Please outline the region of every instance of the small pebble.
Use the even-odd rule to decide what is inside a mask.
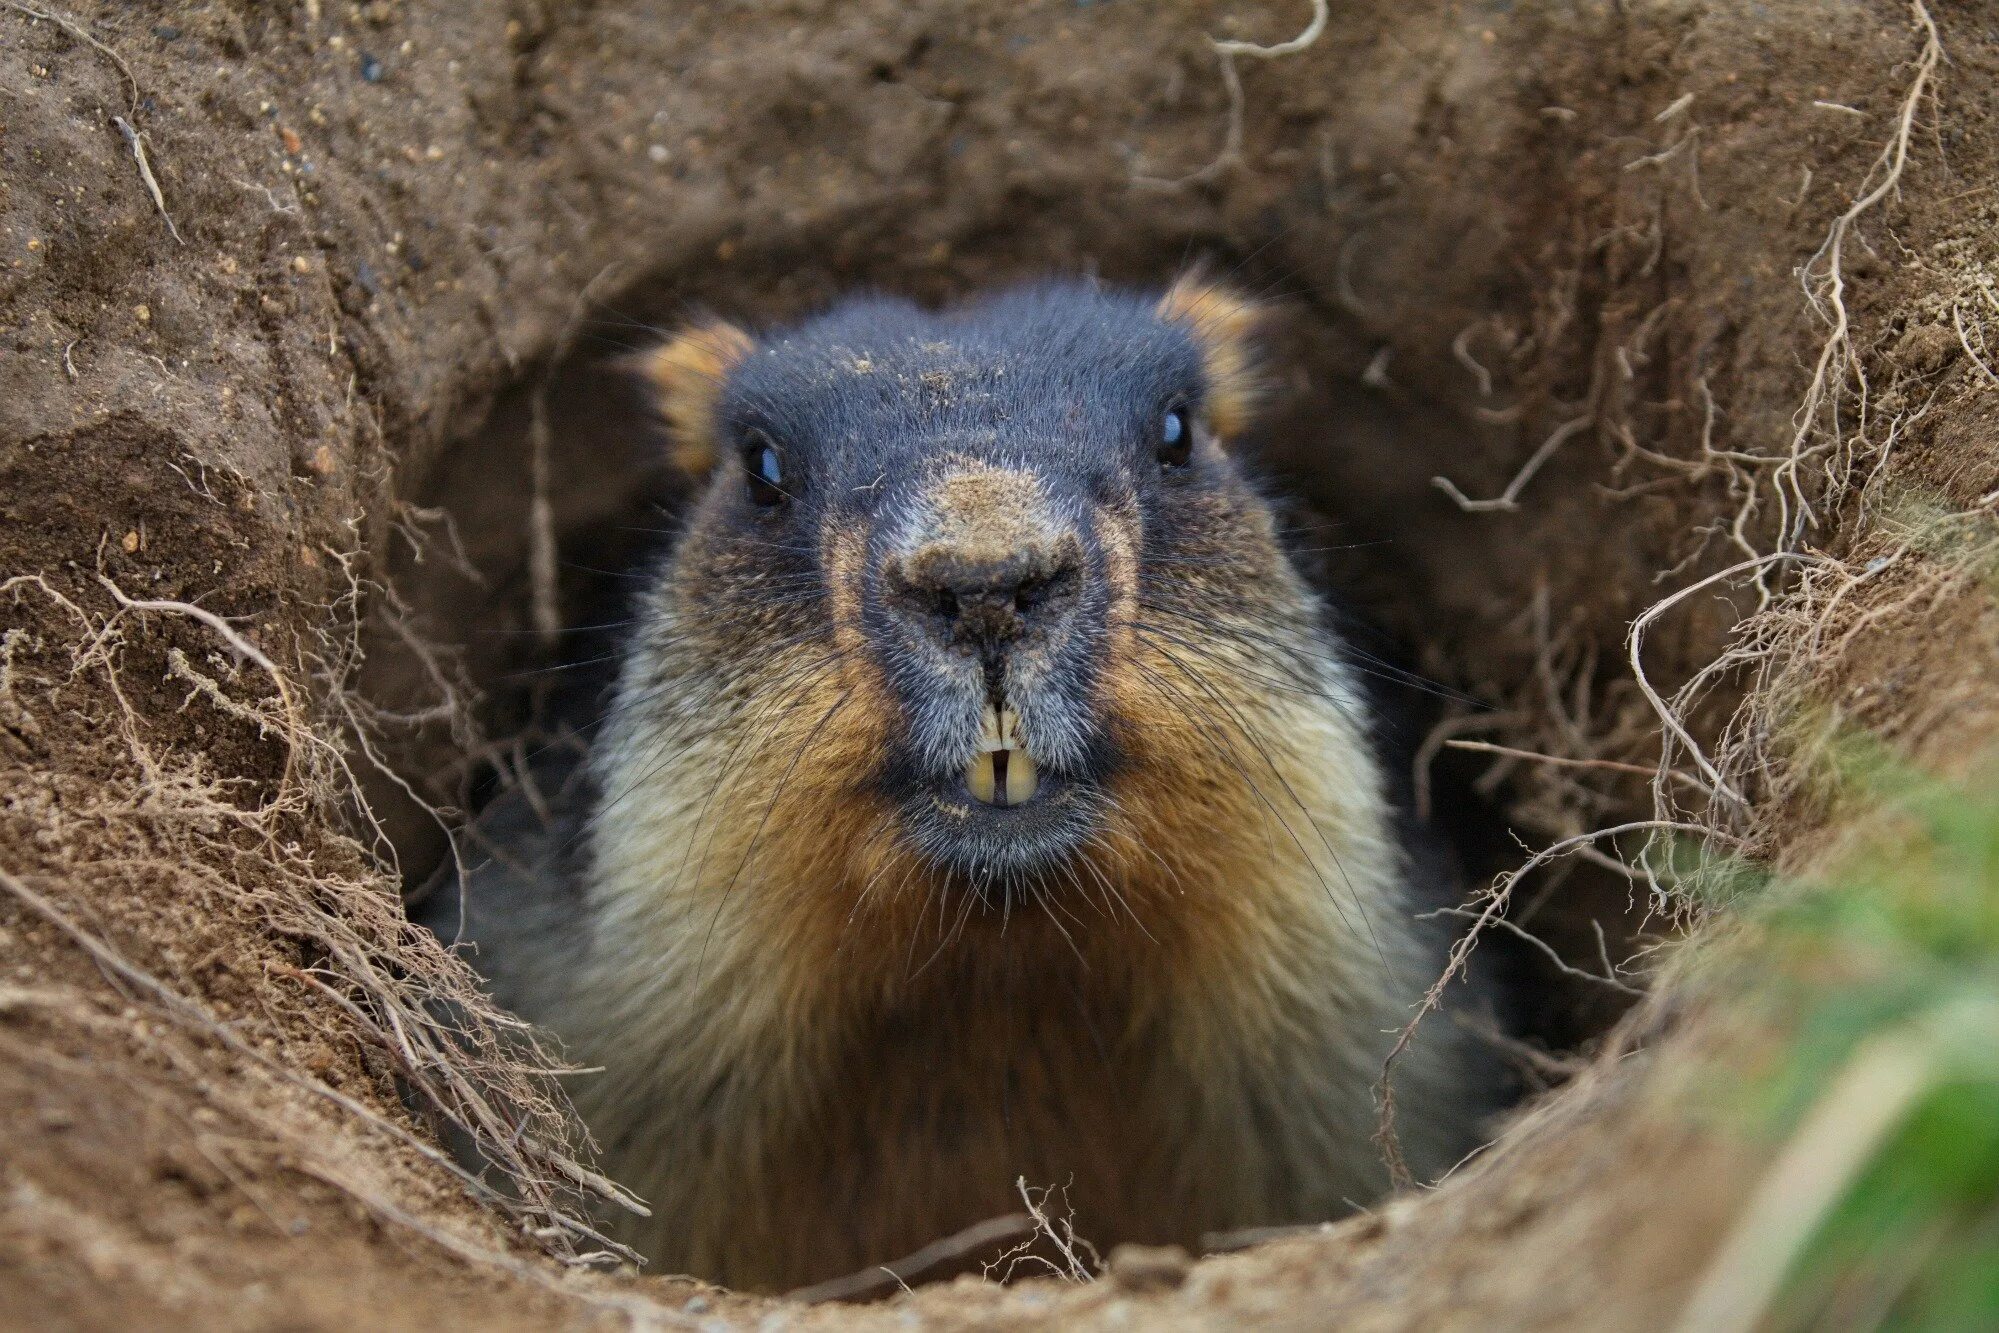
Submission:
[[[1890,352],[1890,359],[1898,368],[1915,373],[1930,373],[1942,368],[1956,358],[1961,348],[1960,342],[1951,329],[1938,324],[1910,326]]]
[[[359,71],[364,81],[371,83],[377,83],[383,80],[384,74],[384,68],[380,60],[371,54],[364,52],[360,55]]]

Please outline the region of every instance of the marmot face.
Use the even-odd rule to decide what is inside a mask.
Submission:
[[[1075,285],[1037,286],[944,314],[871,298],[755,342],[727,325],[696,327],[652,356],[682,461],[715,474],[667,578],[678,632],[665,649],[770,715],[786,767],[764,795],[785,824],[835,806],[878,811],[877,829],[914,860],[991,897],[1011,886],[1074,875],[1077,857],[1133,852],[1204,807],[1203,790],[1241,782],[1255,749],[1243,679],[1267,683],[1311,677],[1314,605],[1281,556],[1269,514],[1225,449],[1247,416],[1250,305],[1191,280],[1152,300]],[[881,848],[853,850],[881,872]]]

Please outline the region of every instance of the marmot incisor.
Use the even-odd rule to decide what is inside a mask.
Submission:
[[[506,849],[466,884],[465,937],[501,1002],[556,1033],[573,1059],[603,1071],[570,1081],[611,1173],[654,1209],[624,1234],[660,1268],[753,1288],[786,1288],[882,1263],[1018,1205],[1014,1182],[1065,1186],[1079,1232],[1097,1241],[1193,1242],[1202,1232],[1333,1218],[1385,1190],[1372,1093],[1392,1038],[1441,967],[1443,938],[1413,917],[1423,900],[1373,746],[1364,698],[1323,605],[1284,554],[1271,512],[1230,453],[1252,410],[1252,303],[1196,277],[1152,298],[1057,282],[940,313],[871,296],[758,340],[719,321],[695,325],[647,358],[681,466],[711,477],[670,557],[645,583],[617,685],[568,823],[498,835]],[[1472,1147],[1500,1083],[1490,1056],[1443,1021],[1428,1024],[1396,1072],[1399,1137],[1415,1172],[1434,1177]],[[456,934],[457,894],[438,895],[444,936]]]

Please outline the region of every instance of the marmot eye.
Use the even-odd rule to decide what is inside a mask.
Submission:
[[[1193,433],[1188,411],[1183,407],[1177,405],[1166,410],[1160,417],[1156,445],[1157,458],[1162,469],[1177,469],[1187,466],[1191,459]]]
[[[785,481],[782,456],[774,442],[761,431],[750,431],[745,438],[742,454],[749,494],[753,502],[762,507],[773,507],[790,498],[784,488]]]

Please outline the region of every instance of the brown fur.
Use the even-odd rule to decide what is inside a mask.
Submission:
[[[900,713],[860,622],[863,533],[834,523],[819,533],[812,562],[824,601],[767,594],[768,547],[738,540],[718,503],[699,507],[669,569],[649,592],[595,765],[602,792],[591,829],[580,949],[545,1020],[598,1076],[576,1082],[576,1098],[615,1176],[650,1200],[655,1215],[626,1234],[661,1267],[747,1287],[788,1288],[881,1263],[1018,1205],[1014,1182],[1065,1186],[1082,1231],[1098,1241],[1197,1242],[1203,1231],[1330,1218],[1386,1188],[1374,1149],[1372,1089],[1390,1038],[1437,964],[1411,920],[1405,869],[1353,679],[1324,635],[1316,601],[1281,554],[1269,510],[1239,485],[1177,510],[1169,594],[1148,585],[1138,507],[1106,501],[1094,516],[1111,594],[1097,704],[1125,760],[1107,786],[1103,829],[1064,876],[1001,909],[916,855],[871,779]],[[1461,1152],[1482,1102],[1473,1057],[1450,1029],[1434,1024],[1402,1064],[1398,1085],[1407,1156],[1432,1174]],[[1033,477],[935,460],[954,552],[1016,549],[1035,516]],[[1178,285],[1159,309],[1195,329],[1206,355],[1216,432],[1237,428],[1248,407],[1247,304],[1208,285]],[[653,360],[684,447],[711,438],[716,369],[749,342],[711,329],[679,338]]]
[[[1000,918],[920,864],[893,840],[889,813],[860,783],[894,719],[894,703],[866,656],[806,645],[760,665],[746,704],[669,670],[632,686],[665,693],[714,730],[692,745],[642,725],[605,767],[613,798],[630,781],[646,790],[598,821],[595,946],[575,1008],[556,1024],[609,1072],[577,1090],[616,1174],[653,1200],[656,1221],[631,1236],[663,1266],[752,1287],[785,1288],[878,1263],[1015,1205],[1014,1180],[1067,1185],[1086,1235],[1193,1244],[1204,1230],[1333,1216],[1386,1183],[1369,1148],[1369,1088],[1402,997],[1421,989],[1424,962],[1399,931],[1398,855],[1359,725],[1334,701],[1306,706],[1250,687],[1225,661],[1178,664],[1135,630],[1133,571],[1122,573],[1106,701],[1135,759],[1112,795],[1122,813],[1061,898]],[[636,660],[662,665],[696,654],[747,660],[768,628],[740,620],[708,630],[677,615],[729,569],[703,567],[698,532],[674,582],[663,590]],[[1230,579],[1220,588],[1277,629],[1309,606],[1261,531],[1234,535],[1266,558],[1267,587]],[[1402,1088],[1417,1159],[1443,1167],[1426,1136],[1442,1042],[1431,1041]],[[1352,1143],[1341,1172],[1298,1171],[1323,1135]],[[1252,747],[1203,702],[1211,692],[1266,739]],[[835,593],[834,643],[855,641],[851,595]],[[836,588],[855,568],[835,533],[824,560]]]

